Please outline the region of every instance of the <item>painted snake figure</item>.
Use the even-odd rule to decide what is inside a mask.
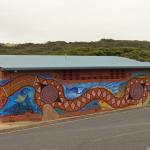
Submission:
[[[108,104],[113,108],[121,108],[126,107],[131,105],[135,105],[146,101],[148,97],[148,86],[150,86],[150,76],[143,77],[139,78],[135,78],[128,81],[126,85],[126,90],[125,88],[124,96],[120,97],[115,96],[112,92],[107,89],[102,87],[98,87],[92,88],[88,90],[82,95],[78,97],[71,100],[70,100],[65,97],[64,90],[63,86],[57,81],[52,79],[47,79],[37,76],[28,75],[26,76],[17,77],[10,82],[0,87],[0,109],[2,109],[7,102],[8,101],[8,97],[12,95],[16,92],[24,87],[29,86],[34,88],[35,90],[35,94],[34,99],[36,104],[42,109],[42,108],[45,104],[49,104],[54,108],[58,108],[64,110],[68,112],[78,111],[80,110],[89,103],[93,100],[97,100],[106,102]],[[136,87],[141,90],[140,94],[136,95],[134,91],[135,86]]]

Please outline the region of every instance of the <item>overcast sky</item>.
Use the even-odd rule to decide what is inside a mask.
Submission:
[[[26,42],[34,42],[59,41],[57,40],[66,41],[95,41],[104,38],[122,39],[131,40],[150,40],[150,0],[0,0],[0,43],[3,42],[19,43]]]

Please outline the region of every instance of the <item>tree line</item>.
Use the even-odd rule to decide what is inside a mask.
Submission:
[[[148,41],[136,41],[122,40],[106,39],[102,39],[98,41],[84,42],[73,42],[57,41],[55,42],[49,41],[45,43],[38,44],[34,43],[14,44],[10,44],[0,43],[0,54],[3,55],[81,55],[86,56],[84,55],[93,56],[120,56],[138,60],[143,61],[149,61],[150,63],[150,42]]]

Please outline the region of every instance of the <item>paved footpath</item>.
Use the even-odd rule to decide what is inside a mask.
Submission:
[[[0,134],[0,150],[150,150],[150,108],[146,108],[144,109],[139,109],[127,111],[113,113],[104,115],[96,116],[84,119],[80,119],[72,121],[68,121],[54,124],[48,126],[38,127],[31,129],[9,133]]]

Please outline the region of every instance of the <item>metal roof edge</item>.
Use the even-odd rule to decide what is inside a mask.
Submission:
[[[16,71],[14,70],[19,71],[25,71],[30,70],[28,71],[35,70],[68,70],[83,69],[92,69],[90,70],[95,69],[150,69],[150,66],[143,66],[145,67],[141,66],[118,66],[114,67],[116,66],[113,67],[109,66],[105,66],[101,67],[97,66],[98,67],[94,66],[96,67],[42,67],[28,68],[4,68],[1,70],[12,71]]]

